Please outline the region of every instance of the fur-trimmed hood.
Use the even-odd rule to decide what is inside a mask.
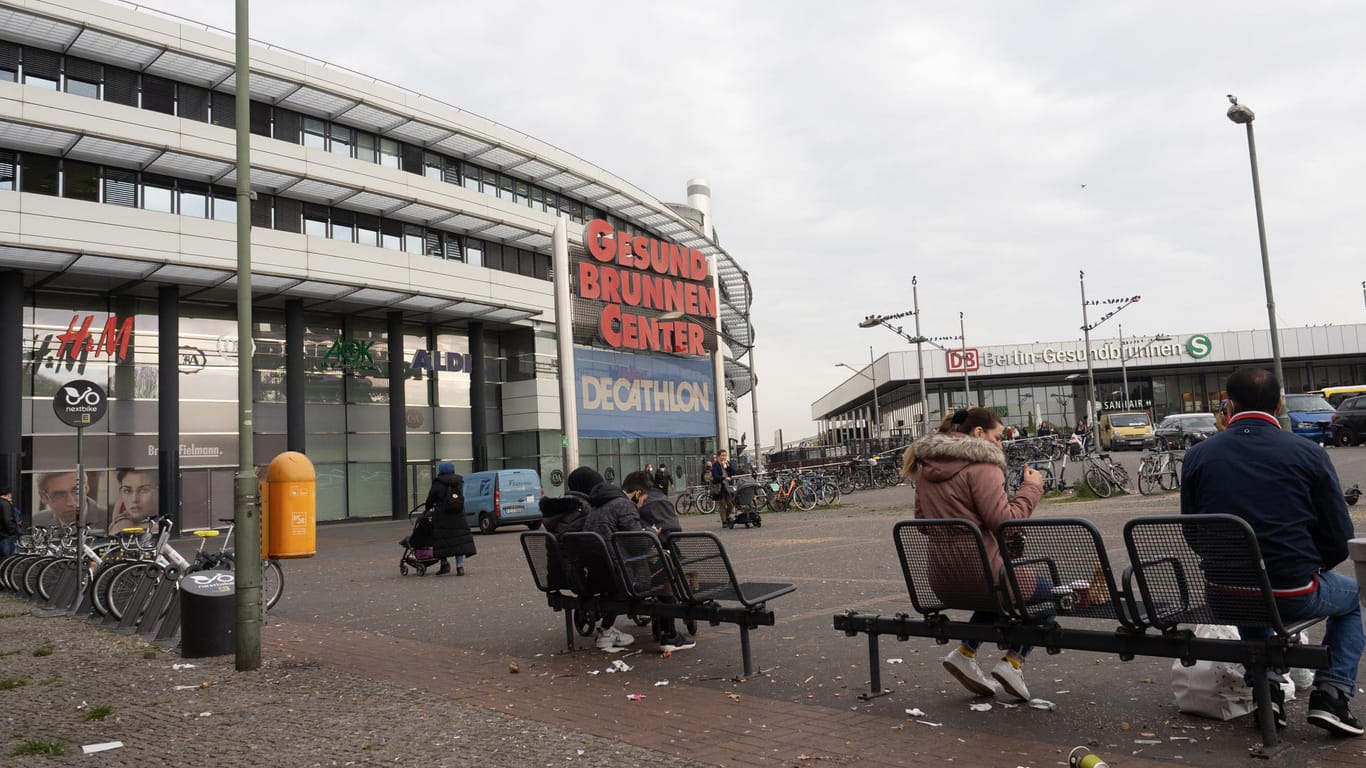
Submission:
[[[994,464],[1004,471],[1006,464],[1003,449],[986,440],[973,438],[957,433],[933,433],[914,442],[907,451],[906,461],[917,479],[932,482],[942,482],[955,476],[970,464]]]

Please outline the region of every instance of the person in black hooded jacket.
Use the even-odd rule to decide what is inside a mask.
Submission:
[[[425,514],[429,515],[433,524],[433,556],[441,559],[441,565],[437,575],[448,574],[451,570],[449,558],[455,557],[457,575],[465,576],[464,565],[465,559],[477,553],[472,533],[465,518],[463,494],[463,478],[456,473],[453,462],[441,462],[425,502]]]

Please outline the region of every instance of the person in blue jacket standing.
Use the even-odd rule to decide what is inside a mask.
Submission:
[[[1181,509],[1182,514],[1228,513],[1244,519],[1256,534],[1281,617],[1288,622],[1326,616],[1324,643],[1331,649],[1331,668],[1317,671],[1306,714],[1309,723],[1341,736],[1362,736],[1364,729],[1348,708],[1356,689],[1356,675],[1366,642],[1356,581],[1331,569],[1346,560],[1353,527],[1334,466],[1321,446],[1282,430],[1274,414],[1282,407],[1281,383],[1268,370],[1245,367],[1234,372],[1225,383],[1232,415],[1223,431],[1189,449],[1182,464]],[[1276,723],[1285,726],[1284,695],[1276,684],[1271,689]],[[1244,639],[1266,639],[1271,631],[1264,627],[1239,627]]]

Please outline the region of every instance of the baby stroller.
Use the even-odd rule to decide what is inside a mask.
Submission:
[[[762,519],[758,509],[764,503],[763,486],[752,477],[743,476],[735,478],[732,482],[731,495],[733,502],[733,514],[727,526],[732,529],[737,525],[743,525],[747,528],[752,527],[761,527]]]
[[[403,538],[399,543],[405,548],[399,564],[400,574],[406,576],[411,568],[420,576],[424,576],[428,568],[440,563],[440,559],[435,557],[433,553],[434,534],[432,518],[424,512],[414,522],[410,535]],[[410,519],[426,505],[420,505],[409,512]]]

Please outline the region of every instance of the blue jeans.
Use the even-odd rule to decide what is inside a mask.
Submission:
[[[1283,621],[1296,621],[1319,617],[1327,617],[1326,628],[1322,643],[1331,649],[1331,666],[1326,670],[1317,670],[1314,683],[1330,685],[1350,698],[1356,691],[1356,675],[1366,642],[1366,633],[1363,629],[1358,585],[1352,578],[1332,572],[1318,573],[1319,587],[1308,595],[1277,599],[1277,605]],[[1251,640],[1264,640],[1270,637],[1271,629],[1263,627],[1239,627],[1240,637]]]
[[[0,556],[15,554],[16,548],[17,537],[0,537]]]
[[[1048,575],[1040,571],[1035,571],[1035,585],[1032,598],[1027,602],[1031,605],[1049,601],[1053,585]],[[969,620],[970,624],[994,624],[997,620],[997,614],[989,611],[974,611]],[[1017,654],[1022,661],[1027,658],[1033,646],[1021,645],[1012,645],[1007,649]],[[975,653],[980,645],[980,641],[966,641],[962,644],[968,647]],[[1004,580],[1004,572],[1000,576]]]

